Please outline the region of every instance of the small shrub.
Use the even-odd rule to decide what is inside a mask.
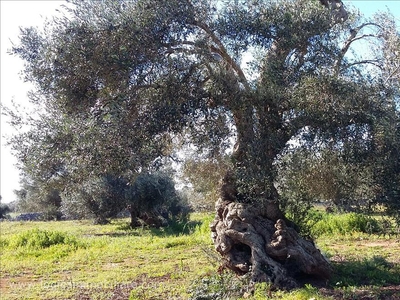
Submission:
[[[300,233],[304,236],[312,236],[312,230],[313,226],[321,220],[322,220],[324,213],[313,208],[310,208],[307,213],[304,214],[302,219],[298,220],[298,223],[295,222],[295,224],[300,227],[299,228]]]
[[[318,221],[322,219],[323,214],[324,213],[312,207],[314,202],[305,195],[301,196],[295,200],[291,199],[282,198],[281,209],[285,212],[285,216],[295,224],[296,224],[297,228],[301,235],[306,236],[312,236],[312,228]]]

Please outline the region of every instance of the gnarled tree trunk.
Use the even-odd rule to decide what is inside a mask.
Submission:
[[[216,213],[214,221],[211,225],[212,237],[216,249],[221,255],[223,259],[223,266],[239,275],[243,275],[250,272],[253,282],[269,282],[279,288],[292,288],[296,286],[295,276],[301,274],[315,275],[321,278],[329,278],[332,272],[331,266],[312,241],[302,238],[293,227],[291,222],[286,220],[278,205],[277,199],[261,199],[257,201],[242,203],[237,201],[235,184],[232,174],[228,173],[223,180],[221,190],[221,197],[216,203]]]

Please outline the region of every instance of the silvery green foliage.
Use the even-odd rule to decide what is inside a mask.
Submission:
[[[367,162],[365,152],[383,158],[373,162],[383,167],[396,153],[374,150],[394,148],[396,138],[381,140],[382,133],[398,132],[398,106],[398,82],[397,63],[398,35],[391,16],[382,16],[370,22],[350,11],[345,18],[339,16],[330,3],[339,1],[205,1],[174,0],[170,1],[141,0],[135,1],[71,1],[64,14],[48,21],[43,30],[23,27],[19,40],[11,51],[25,61],[24,79],[35,84],[35,90],[29,97],[41,110],[39,117],[26,119],[32,129],[14,137],[11,142],[24,172],[41,180],[41,184],[55,183],[63,189],[110,174],[132,180],[158,158],[170,156],[175,149],[175,139],[179,136],[198,146],[199,151],[216,155],[224,153],[232,140],[235,145],[232,156],[239,201],[262,201],[269,198],[278,198],[274,185],[277,179],[276,163],[286,152],[290,143],[299,139],[305,147],[320,150],[331,144],[355,161]],[[389,174],[375,177],[385,203],[392,203],[396,182],[379,182],[378,178],[396,178]],[[376,49],[368,59],[350,54],[358,40],[375,43]],[[19,115],[10,113],[17,125],[23,122]],[[373,27],[371,34],[364,30]]]

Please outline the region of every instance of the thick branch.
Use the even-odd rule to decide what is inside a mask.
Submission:
[[[331,10],[331,11],[334,15],[334,18],[336,22],[343,22],[347,20],[348,18],[348,14],[346,10],[344,8],[343,4],[341,0],[320,0],[320,3],[324,6]]]
[[[211,39],[217,46],[210,46],[210,50],[220,55],[237,74],[239,78],[239,80],[243,85],[247,91],[250,91],[250,86],[244,74],[244,73],[240,67],[228,53],[228,52],[221,41],[220,40],[215,34],[208,26],[208,25],[202,22],[196,20],[195,25],[202,29],[209,35]]]

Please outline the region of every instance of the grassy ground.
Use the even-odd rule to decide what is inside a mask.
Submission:
[[[335,269],[335,274],[331,281],[322,283],[314,279],[307,279],[307,284],[301,289],[289,292],[270,291],[269,286],[265,284],[258,284],[252,291],[248,290],[245,279],[238,278],[229,273],[217,274],[218,258],[213,251],[208,226],[213,216],[202,214],[193,214],[189,222],[158,230],[145,228],[129,229],[127,219],[114,220],[111,224],[103,226],[92,225],[89,221],[38,222],[1,222],[0,255],[1,276],[0,299],[190,299],[236,299],[240,298],[255,299],[348,299],[400,299],[400,241],[396,236],[382,236],[357,233],[320,236],[316,243],[332,262]]]

